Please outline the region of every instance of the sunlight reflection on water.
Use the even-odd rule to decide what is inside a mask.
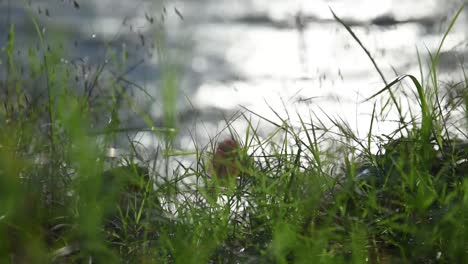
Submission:
[[[302,5],[301,14],[315,15],[323,20],[309,23],[301,34],[296,28],[277,29],[264,24],[256,25],[238,23],[226,24],[210,24],[202,29],[203,33],[194,36],[195,42],[199,41],[203,51],[207,47],[219,50],[224,49],[224,56],[234,76],[245,81],[232,80],[221,82],[214,80],[206,80],[195,93],[194,102],[201,107],[213,106],[222,109],[231,108],[238,104],[247,107],[266,117],[272,117],[271,108],[265,106],[265,101],[276,110],[286,107],[291,111],[302,111],[307,115],[311,106],[297,105],[300,98],[309,97],[317,97],[321,99],[313,102],[329,115],[348,121],[354,130],[365,131],[369,127],[370,119],[362,116],[369,116],[372,110],[373,103],[364,104],[360,102],[384,86],[369,60],[352,38],[341,26],[330,20],[331,15],[326,2],[315,1],[311,6],[299,1],[294,1],[286,3],[254,1],[251,13],[266,12],[272,19],[285,17],[294,15],[293,11]],[[388,80],[395,78],[398,74],[409,73],[417,76],[419,72],[416,48],[424,55],[426,47],[433,51],[443,35],[441,31],[427,33],[427,29],[416,21],[385,27],[370,25],[369,21],[377,16],[391,14],[397,19],[431,18],[436,22],[444,12],[438,1],[422,1],[411,3],[425,8],[408,8],[408,3],[402,4],[398,1],[362,1],[350,4],[343,1],[327,2],[333,7],[338,15],[364,24],[353,27],[354,31],[376,59]],[[460,25],[447,40],[445,48],[451,48],[458,41],[466,41],[466,33]],[[226,38],[232,40],[223,47],[209,46],[219,38]],[[302,40],[305,44],[301,52],[299,44]],[[307,79],[305,83],[296,80]],[[460,18],[462,25],[465,18]],[[329,97],[334,93],[337,97]],[[415,105],[411,102],[407,107]],[[306,66],[301,65],[305,60]]]
[[[201,145],[205,145],[225,127],[224,121],[243,106],[264,117],[277,120],[272,108],[286,118],[286,114],[290,113],[291,122],[299,122],[298,116],[308,120],[310,114],[326,123],[329,116],[347,121],[352,129],[359,132],[361,137],[365,137],[369,126],[373,102],[361,103],[385,85],[362,50],[343,27],[334,21],[329,8],[333,8],[337,15],[353,25],[352,29],[374,57],[389,81],[399,74],[407,73],[419,76],[416,47],[427,60],[426,47],[433,52],[461,1],[425,0],[412,1],[396,0],[361,0],[357,1],[339,0],[328,1],[292,0],[243,0],[239,1],[217,0],[181,0],[164,4],[157,1],[136,1],[114,0],[81,2],[80,11],[67,6],[67,1],[56,4],[46,0],[32,2],[33,10],[46,5],[52,17],[39,19],[45,24],[80,34],[85,44],[77,52],[94,59],[98,58],[96,48],[104,46],[103,42],[116,39],[125,43],[117,47],[128,45],[128,49],[146,44],[144,48],[149,49],[151,40],[155,40],[155,26],[148,23],[147,15],[159,20],[164,14],[164,22],[168,36],[168,50],[181,66],[180,91],[178,105],[181,132],[176,144],[177,148],[193,148],[194,144],[186,144],[194,134]],[[151,116],[160,122],[161,108],[159,71],[161,59],[156,56],[146,60],[143,69],[139,69],[129,77],[143,86],[156,98],[151,107]],[[465,9],[442,51],[455,49],[461,62],[467,58],[467,13]],[[394,128],[395,122],[377,124],[374,133],[386,133]],[[149,134],[141,133],[137,136],[149,146],[157,144]],[[461,78],[460,72],[446,71],[441,74],[442,79]],[[404,108],[417,107],[416,101],[409,101]],[[265,126],[258,131],[265,135],[272,127]],[[406,84],[405,91],[411,95],[412,86]],[[388,26],[380,26],[371,21],[386,22]],[[138,122],[129,114],[128,123]],[[395,112],[387,118],[395,121]],[[245,127],[245,121],[239,121],[242,125],[233,125],[239,127]],[[183,15],[183,19],[176,13],[174,7]],[[139,36],[147,34],[146,42]],[[164,5],[167,12],[161,12]]]

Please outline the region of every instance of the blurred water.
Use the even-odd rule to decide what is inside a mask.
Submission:
[[[157,55],[156,37],[162,29],[157,25],[163,21],[167,47],[163,51],[179,69],[178,115],[180,132],[176,146],[183,149],[193,149],[193,137],[199,144],[204,145],[227,126],[225,122],[246,108],[266,118],[278,121],[277,113],[294,124],[301,117],[309,122],[311,116],[332,127],[329,117],[347,121],[352,129],[364,137],[368,130],[373,102],[361,103],[385,85],[362,50],[346,30],[333,19],[330,9],[348,23],[372,55],[389,81],[399,74],[408,73],[420,76],[416,51],[420,51],[423,61],[427,61],[427,50],[434,51],[462,1],[428,0],[407,1],[403,0],[360,0],[356,1],[338,0],[184,0],[167,2],[144,0],[133,1],[119,0],[34,0],[27,4],[38,18],[47,38],[60,31],[74,44],[65,59],[86,58],[86,63],[94,67],[108,59],[107,48],[111,47],[118,51],[129,50],[129,65],[139,65],[127,75],[129,79],[141,85],[154,97],[154,102],[136,90],[135,95],[149,112],[157,125],[162,123],[162,103],[160,89],[160,73],[162,57]],[[465,9],[445,44],[441,61],[441,81],[461,79],[460,64],[467,65],[465,61],[468,54],[467,10]],[[27,46],[35,34],[21,1],[0,0],[0,30],[5,33],[10,20],[16,24],[19,42]],[[145,126],[144,122],[129,111],[122,111],[126,126]],[[139,140],[150,147],[155,146],[159,140],[148,133],[137,134]],[[375,124],[374,133],[384,133],[393,129],[389,123]],[[246,122],[240,119],[232,124],[241,135],[246,128]],[[267,133],[272,128],[265,123],[259,127],[259,133]],[[1,46],[5,45],[6,35],[2,33]]]

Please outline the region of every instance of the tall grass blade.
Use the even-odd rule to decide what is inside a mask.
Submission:
[[[371,61],[374,67],[380,76],[385,85],[387,85],[387,82],[385,77],[380,69],[372,56],[369,51],[365,47],[360,40],[353,31],[350,26],[349,26],[341,19],[337,16],[331,8],[330,9],[331,13],[332,11],[333,16],[341,25],[345,27],[345,28],[351,35],[356,41],[360,46],[366,54],[367,56]]]

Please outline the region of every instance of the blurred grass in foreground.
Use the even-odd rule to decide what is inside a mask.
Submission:
[[[420,113],[400,113],[399,129],[390,135],[372,136],[372,122],[368,138],[360,139],[342,122],[331,120],[339,132],[330,136],[320,120],[307,122],[303,120],[299,129],[293,129],[285,118],[281,125],[265,119],[278,129],[267,138],[260,138],[251,122],[243,139],[233,134],[238,154],[233,161],[238,182],[225,186],[216,180],[209,155],[217,150],[197,149],[197,162],[191,168],[179,167],[170,178],[154,173],[155,165],[140,159],[135,147],[126,159],[109,167],[106,157],[106,143],[111,142],[116,130],[122,130],[118,121],[105,128],[104,139],[93,136],[93,115],[105,112],[116,113],[119,106],[107,97],[90,99],[87,93],[80,93],[72,89],[70,67],[60,62],[60,53],[46,49],[29,49],[26,73],[22,73],[15,57],[15,30],[11,26],[8,44],[0,56],[8,78],[1,83],[0,136],[0,255],[2,262],[24,263],[117,262],[142,263],[349,263],[437,263],[462,263],[468,256],[468,149],[466,119],[458,128],[459,138],[452,136],[450,115],[451,111],[462,111],[467,117],[468,95],[468,80],[455,86],[460,92],[448,102],[438,86],[437,62],[440,50],[430,56],[430,83],[422,83],[415,76],[405,75],[391,82],[370,100],[389,94],[388,104],[401,111],[394,87],[407,77],[416,91]],[[163,108],[168,131],[174,131],[177,76],[168,68],[168,75],[163,80],[162,96],[171,104]],[[109,79],[109,87],[123,94],[130,106],[136,106],[119,82]],[[31,95],[30,87],[45,86],[47,97]],[[196,178],[199,184],[188,189],[181,181],[188,177]],[[164,137],[163,129],[154,133],[168,141],[174,136]],[[371,152],[372,143],[378,146],[378,152]],[[377,122],[378,109],[374,109],[373,120]],[[39,42],[45,43],[38,29]],[[458,13],[447,31],[446,37],[457,17]]]

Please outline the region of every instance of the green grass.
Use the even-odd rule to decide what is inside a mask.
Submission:
[[[15,56],[15,31],[12,25],[8,45],[1,51],[0,58],[8,78],[1,82],[0,135],[0,257],[2,262],[25,263],[91,263],[114,262],[145,263],[309,263],[462,263],[468,256],[468,149],[468,80],[448,88],[459,93],[445,93],[440,86],[437,70],[440,48],[458,16],[458,11],[435,54],[430,55],[428,84],[411,75],[395,78],[368,101],[382,100],[382,109],[374,108],[368,135],[361,139],[341,120],[300,120],[299,127],[278,115],[281,123],[261,118],[277,128],[267,137],[259,136],[250,116],[259,116],[247,110],[241,116],[249,125],[242,133],[228,128],[241,145],[236,160],[240,175],[238,181],[227,185],[214,177],[211,163],[214,146],[195,150],[196,162],[190,167],[179,166],[170,178],[158,174],[152,169],[163,165],[144,160],[138,151],[138,142],[130,142],[133,147],[124,161],[113,162],[106,158],[106,149],[116,136],[115,131],[126,132],[117,115],[121,98],[152,127],[152,121],[125,92],[125,85],[111,78],[104,78],[99,67],[94,74],[103,87],[96,85],[93,89],[108,89],[109,94],[92,97],[88,89],[81,93],[73,88],[73,68],[60,62],[60,50],[28,49],[26,71],[22,73],[19,60]],[[163,108],[166,127],[155,129],[154,133],[165,141],[162,160],[178,154],[171,144],[176,132],[175,110],[177,75],[169,65],[162,80],[162,96],[167,104]],[[373,128],[385,115],[386,109],[396,109],[400,115],[397,130],[387,135],[372,135]],[[410,88],[414,89],[419,108],[417,112],[405,111],[397,92],[404,77],[409,80]],[[112,113],[113,121],[96,134],[96,120],[104,113]],[[113,63],[125,73],[125,60],[114,54]],[[38,85],[45,87],[46,99],[30,92]],[[455,111],[463,112],[462,126],[453,126]],[[198,184],[185,184],[185,178],[196,179]],[[325,121],[332,123],[335,129],[331,131],[324,125]],[[38,29],[40,44],[45,41]],[[357,36],[347,28],[357,41]]]

